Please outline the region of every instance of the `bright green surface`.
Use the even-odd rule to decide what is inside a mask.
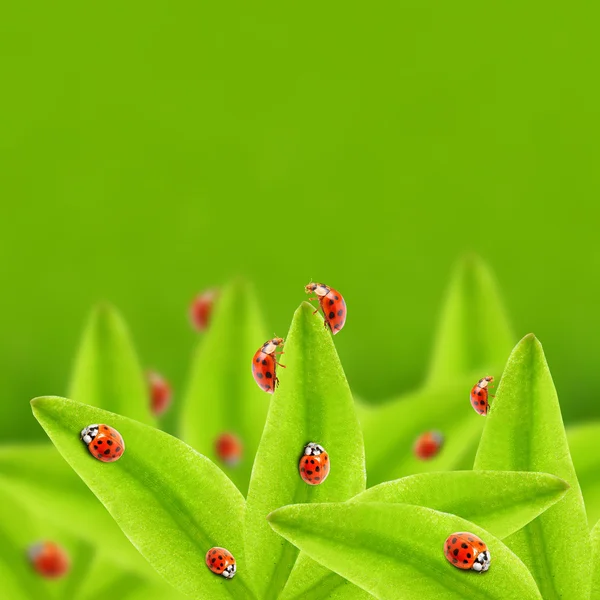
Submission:
[[[414,386],[425,375],[435,321],[452,264],[464,251],[481,253],[497,274],[518,336],[534,331],[545,342],[568,420],[600,415],[598,276],[598,153],[600,88],[594,76],[598,60],[597,3],[545,1],[490,3],[389,2],[328,4],[144,2],[90,4],[63,0],[51,4],[5,3],[0,12],[0,53],[4,93],[0,100],[0,182],[3,194],[0,221],[0,383],[0,437],[43,437],[31,419],[27,403],[34,395],[67,392],[67,378],[79,335],[91,306],[103,298],[116,303],[130,324],[145,365],[156,367],[173,380],[178,401],[195,339],[187,321],[187,305],[197,290],[240,273],[255,281],[270,331],[284,331],[310,277],[326,281],[343,291],[349,306],[348,326],[335,340],[353,388],[364,399],[389,397]]]

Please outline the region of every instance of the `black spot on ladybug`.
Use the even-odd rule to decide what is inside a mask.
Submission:
[[[312,475],[313,473],[313,471],[311,470],[309,470],[305,472],[309,475]]]
[[[267,371],[265,375],[267,379],[271,379],[272,377],[272,373]]]
[[[315,469],[316,472],[319,472],[320,471],[320,467],[318,465]]]
[[[315,463],[314,459],[311,459],[310,462],[311,464],[315,464]]]
[[[330,306],[334,304],[334,300],[330,299],[329,302],[329,304]]]
[[[96,445],[94,445],[94,449],[98,450],[98,446]]]
[[[269,391],[271,389],[269,384],[264,384],[263,386],[265,390]]]
[[[483,547],[484,546],[483,542],[479,541],[478,544]]]
[[[121,451],[121,447],[119,446],[117,446],[116,451],[117,453]]]
[[[462,542],[461,546],[463,549],[467,549],[468,548],[467,544],[463,543]]]
[[[468,541],[473,542],[474,540],[473,538],[469,536],[468,539]]]
[[[97,443],[99,444],[97,445],[101,445],[103,444],[103,440],[99,440]]]
[[[337,314],[340,318],[343,314],[343,310],[338,310]]]
[[[107,443],[109,446],[113,445],[113,441],[112,440],[108,440]]]
[[[103,427],[104,430],[108,430],[109,428],[106,426]]]
[[[211,563],[215,563],[216,559],[217,558],[212,558],[211,561]]]
[[[260,358],[256,358],[256,363],[260,363]]]
[[[98,456],[98,458],[102,458],[102,454],[100,453],[96,456]]]
[[[478,397],[479,396],[483,395],[482,389],[481,391],[480,389],[477,393]]]
[[[482,399],[479,403],[480,405],[484,405],[485,403]]]
[[[459,550],[458,549],[454,549],[453,552],[454,556],[457,556],[459,552]]]
[[[329,316],[329,319],[333,319],[335,317],[335,313],[334,312],[330,312],[328,316]]]
[[[104,455],[109,455],[110,453],[110,449],[108,449],[104,451]]]
[[[471,553],[467,553],[467,558],[471,559],[470,558],[472,557]]]
[[[325,456],[324,459],[326,462],[328,460],[328,456]]]
[[[314,479],[314,481],[319,481],[320,479],[320,477],[316,476]]]
[[[339,300],[339,296],[336,295],[335,298],[335,300]]]
[[[455,544],[457,542],[457,538],[455,536],[452,540],[452,544]]]
[[[455,564],[459,561],[455,558],[451,560],[453,561],[452,562]]]
[[[341,329],[341,325],[339,323],[335,325],[334,328],[337,329]]]
[[[220,555],[218,556],[219,560],[222,560],[224,558],[222,557],[224,556]]]
[[[257,377],[260,379],[264,378],[263,377],[263,374],[261,373],[257,373]]]
[[[263,365],[267,365],[267,363],[266,359],[263,359],[262,362]]]
[[[467,560],[463,560],[463,564],[468,564],[468,561]]]
[[[220,563],[220,567],[223,567],[224,565],[224,563]]]

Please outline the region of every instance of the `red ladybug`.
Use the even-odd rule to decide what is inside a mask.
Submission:
[[[218,437],[215,443],[215,452],[220,460],[230,467],[236,466],[240,461],[242,457],[243,447],[242,443],[238,437],[231,433],[224,433]]]
[[[221,575],[227,579],[230,579],[234,577],[236,573],[236,560],[230,552],[224,548],[218,547],[213,547],[206,553],[206,564],[211,571],[217,575]]]
[[[276,375],[276,366],[286,367],[278,363],[276,359],[276,351],[278,347],[283,345],[284,341],[283,338],[274,338],[264,343],[255,354],[252,361],[252,373],[255,380],[261,389],[269,393],[273,393],[279,381]]]
[[[427,460],[434,458],[439,452],[443,444],[444,436],[438,431],[430,431],[419,436],[415,442],[413,449],[415,455],[418,459]]]
[[[477,535],[467,532],[458,532],[450,535],[446,540],[444,544],[444,553],[446,558],[451,564],[457,568],[465,570],[473,570],[480,573],[488,570],[490,566],[491,556],[486,544]]]
[[[190,309],[190,319],[193,327],[199,331],[204,331],[208,327],[214,304],[218,294],[218,290],[214,289],[209,289],[197,295],[192,302]]]
[[[315,293],[318,299],[325,318],[325,325],[331,330],[334,335],[341,331],[345,324],[347,313],[346,304],[341,294],[334,289],[326,285],[319,283],[309,283],[305,288],[306,293]],[[315,296],[308,299],[314,300]]]
[[[123,439],[119,432],[115,429],[105,424],[97,424],[88,426],[81,431],[80,438],[87,446],[91,455],[102,462],[114,462],[120,459],[123,454],[125,447]]]
[[[319,485],[323,483],[329,475],[330,469],[330,463],[328,454],[321,445],[311,442],[306,445],[304,449],[303,455],[299,463],[299,469],[300,475],[304,482],[310,485]]]
[[[157,416],[162,415],[170,406],[172,398],[172,392],[169,384],[158,372],[150,371],[147,375],[152,412]]]
[[[489,409],[488,398],[488,384],[494,380],[494,378],[490,376],[480,379],[478,382],[472,389],[470,395],[470,400],[473,407],[476,412],[481,415],[487,415]]]
[[[63,576],[70,570],[70,560],[68,555],[62,547],[53,542],[44,541],[36,543],[30,546],[28,550],[28,557],[34,569],[42,576],[49,579],[55,579]]]

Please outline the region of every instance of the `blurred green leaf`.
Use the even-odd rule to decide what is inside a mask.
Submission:
[[[487,532],[460,517],[413,505],[351,502],[313,505],[293,505],[282,508],[269,515],[269,521],[274,530],[296,545],[314,559],[383,600],[419,600],[442,597],[446,600],[463,600],[468,597],[483,600],[519,600],[542,599],[533,579],[524,565],[504,544]],[[447,536],[456,531],[468,531],[480,536],[487,544],[492,557],[491,569],[485,574],[461,571],[452,566],[444,557],[443,546]]]
[[[101,503],[71,468],[55,448],[50,445],[0,446],[0,490],[11,495],[32,514],[43,521],[65,530],[75,537],[83,539],[90,543],[104,556],[110,557],[119,564],[144,575],[154,572],[145,560],[127,538]]]
[[[92,313],[77,356],[70,386],[69,396],[78,401],[118,413],[148,424],[154,424],[155,420],[151,412],[146,380],[125,322],[114,308],[106,304],[101,304]]]
[[[563,599],[582,600],[589,598],[590,587],[589,576],[590,555],[589,550],[589,533],[583,500],[569,451],[558,399],[541,344],[531,333],[520,341],[510,356],[494,402],[488,415],[475,463],[475,469],[535,471],[552,473],[568,482],[570,487],[564,498],[523,529],[506,539],[506,543],[526,564],[535,578],[545,600]]]
[[[596,523],[600,518],[600,444],[600,423],[591,423],[567,428],[567,437],[571,455],[583,496],[589,524]]]
[[[222,291],[216,303],[208,332],[200,342],[194,360],[181,415],[180,427],[183,439],[194,448],[217,463],[245,495],[247,491],[254,459],[266,417],[270,396],[259,389],[251,374],[251,364],[254,353],[268,337],[258,303],[250,286],[243,281],[235,281]],[[241,439],[244,450],[241,462],[232,468],[220,461],[215,451],[215,440],[225,432],[233,433]]]
[[[590,600],[600,600],[600,520],[594,527],[591,532],[592,563],[592,586]]]
[[[483,262],[473,256],[461,261],[450,285],[437,334],[434,353],[429,375],[423,388],[378,407],[369,408],[361,406],[358,413],[363,428],[369,486],[415,473],[456,469],[471,466],[485,419],[471,409],[469,399],[470,390],[481,377],[490,374],[498,377],[513,344],[514,338],[492,276]],[[426,461],[420,460],[414,455],[413,446],[420,434],[436,429],[444,435],[444,444],[438,456]]]
[[[324,328],[322,317],[313,314],[314,308],[305,301],[295,313],[285,345],[286,368],[278,372],[281,382],[280,386],[272,398],[266,424],[256,458],[248,496],[246,526],[246,545],[248,565],[261,598],[267,599],[276,598],[284,586],[298,555],[297,549],[275,534],[268,525],[265,517],[273,510],[290,503],[313,503],[348,499],[365,489],[364,459],[362,437],[354,409],[353,400],[330,333]],[[307,442],[315,442],[323,445],[331,459],[331,471],[326,481],[317,486],[310,486],[302,481],[298,471],[298,463]]]
[[[369,502],[400,503],[422,506],[459,516],[476,524],[501,539],[515,532],[562,498],[568,488],[566,482],[554,476],[542,473],[487,471],[461,471],[419,474],[395,481],[384,483],[369,489],[353,498],[350,502]],[[321,585],[316,585],[312,577],[307,581],[300,567],[306,555],[299,556],[296,570],[288,582],[282,600],[298,600],[309,597],[313,600],[319,600],[331,597],[331,593],[338,588],[348,598],[370,597],[363,590],[353,590],[351,596],[348,581],[321,567]]]
[[[65,459],[102,502],[128,537],[159,573],[176,588],[197,600],[237,599],[242,600],[254,598],[247,584],[248,576],[243,554],[242,530],[243,526],[244,499],[232,483],[214,464],[179,440],[161,431],[109,412],[62,398],[45,397],[32,400],[34,414]],[[126,446],[124,456],[116,463],[102,463],[94,459],[79,439],[79,430],[88,423],[106,423],[116,428],[123,436]],[[204,555],[213,546],[227,547],[238,560],[239,574],[231,580],[213,575],[204,564]]]
[[[441,388],[448,382],[466,376],[473,380],[473,384],[480,378],[488,374],[493,374],[504,362],[514,344],[514,336],[493,275],[482,260],[475,256],[468,256],[459,264],[449,287],[438,330],[426,387]]]

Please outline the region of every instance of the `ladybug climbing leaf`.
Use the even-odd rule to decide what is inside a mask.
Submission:
[[[184,398],[180,424],[182,437],[186,442],[220,466],[238,487],[242,493],[246,495],[254,458],[267,413],[270,395],[261,391],[253,381],[251,373],[251,359],[256,350],[268,337],[256,298],[250,286],[242,281],[235,281],[222,290],[215,305],[208,330],[200,342],[194,358]],[[231,434],[241,441],[241,453],[234,465],[222,460],[217,453],[217,440],[224,434]]]
[[[248,495],[246,523],[246,546],[248,566],[260,598],[268,599],[277,598],[293,568],[298,555],[297,549],[273,532],[266,521],[266,516],[273,510],[287,504],[301,502],[312,503],[347,500],[365,488],[364,460],[362,438],[355,412],[352,396],[334,346],[331,332],[324,327],[322,317],[314,313],[314,307],[304,302],[295,313],[285,345],[286,368],[279,371],[280,385],[272,398],[266,424],[256,458]],[[309,443],[322,446],[327,452],[331,465],[327,480],[317,485],[310,485],[301,479],[299,463]],[[314,484],[316,472],[310,474]]]
[[[245,565],[242,534],[243,528],[244,498],[226,475],[210,461],[179,440],[163,432],[122,416],[63,398],[47,397],[32,400],[34,414],[61,454],[105,506],[120,527],[150,564],[178,590],[198,600],[255,600],[249,585],[247,568],[240,569],[240,573],[229,581],[210,572],[203,562],[206,551],[213,546],[224,546],[234,554],[240,566]],[[102,463],[91,457],[86,447],[79,438],[81,427],[91,423],[107,423],[119,431],[127,444],[127,450],[117,463]]]
[[[542,471],[556,475],[569,483],[570,488],[562,499],[537,519],[505,540],[506,544],[521,558],[531,571],[545,600],[584,600],[589,598],[590,588],[589,574],[590,568],[589,533],[583,499],[569,451],[558,399],[540,342],[531,334],[521,340],[510,356],[484,429],[474,466],[475,469],[497,470]]]
[[[155,420],[151,410],[146,381],[128,330],[126,324],[116,310],[108,304],[101,304],[93,311],[79,349],[70,385],[69,396],[75,400],[125,415],[129,417],[148,424],[154,424]]]
[[[463,600],[468,597],[483,600],[538,600],[542,598],[530,573],[520,560],[500,541],[488,532],[457,516],[414,505],[351,502],[312,505],[293,505],[282,508],[269,515],[269,522],[273,529],[315,560],[382,600],[421,600],[425,598],[443,598],[447,600]],[[449,534],[457,531],[471,532],[484,540],[491,554],[491,567],[485,575],[456,569],[444,557],[444,543]]]

